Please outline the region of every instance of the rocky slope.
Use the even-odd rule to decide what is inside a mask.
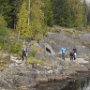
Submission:
[[[15,60],[13,61],[11,57],[9,60],[10,61],[12,62],[6,65],[4,70],[2,71],[0,71],[0,90],[33,90],[33,87],[32,89],[30,88],[42,82],[46,82],[54,80],[62,80],[68,77],[72,77],[69,75],[76,74],[77,74],[78,71],[89,71],[90,69],[90,59],[89,61],[90,49],[89,47],[90,43],[90,33],[79,33],[79,34],[74,36],[66,33],[62,31],[58,33],[48,33],[47,37],[43,40],[39,42],[40,43],[35,46],[42,49],[42,52],[36,53],[36,58],[43,58],[41,57],[51,60],[49,61],[53,63],[49,65],[43,64],[34,64],[34,65],[24,62],[18,60],[14,58]],[[78,51],[78,57],[76,61],[70,61],[68,57],[69,50],[73,48],[73,46],[77,46],[76,47]],[[60,56],[58,56],[58,53],[61,47],[66,47],[68,51],[67,52],[67,57],[65,61],[61,60]],[[49,53],[46,48],[47,48],[51,51]],[[7,57],[5,60],[8,60]]]
[[[76,74],[78,70],[79,71],[88,71],[90,68],[89,63],[85,62],[87,63],[78,63],[77,61],[71,62],[71,61],[67,59],[67,61],[61,61],[60,64],[57,63],[50,66],[44,65],[40,65],[38,64],[33,67],[31,66],[33,65],[27,64],[23,62],[21,64],[13,63],[6,67],[8,68],[4,69],[1,73],[0,71],[0,85],[1,89],[0,90],[32,90],[29,88],[33,88],[31,87],[35,86],[40,83],[45,82],[57,80],[62,80],[68,77],[70,77],[71,74]]]
[[[70,50],[72,50],[73,47],[76,47],[78,51],[78,57],[88,58],[88,57],[90,54],[90,33],[84,32],[79,32],[78,35],[75,31],[74,33],[72,32],[66,32],[62,31],[58,33],[50,33],[52,32],[48,33],[48,34],[46,38],[42,41],[41,40],[40,45],[44,48],[45,48],[45,44],[48,43],[49,45],[50,46],[51,46],[53,50],[56,54],[57,56],[57,53],[60,53],[60,48],[65,47],[67,48],[67,56],[69,54]]]

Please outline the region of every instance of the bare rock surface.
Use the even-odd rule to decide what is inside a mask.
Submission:
[[[29,87],[29,88],[34,86],[35,85],[39,82],[48,82],[49,80],[62,79],[65,78],[74,73],[77,73],[77,71],[88,71],[88,69],[90,69],[83,64],[88,64],[90,63],[82,58],[76,58],[78,59],[74,61],[70,61],[69,58],[65,58],[67,59],[65,61],[61,60],[60,59],[60,63],[56,62],[58,63],[53,64],[53,66],[41,65],[37,64],[33,69],[32,65],[24,62],[23,61],[20,63],[15,62],[6,67],[6,69],[4,69],[4,70],[0,72],[0,87],[5,89],[6,90],[17,90],[18,88],[21,90],[22,90],[24,89],[20,89],[20,87],[27,86],[24,88],[28,87]],[[63,74],[63,78],[62,77]],[[1,90],[3,90],[2,88]]]
[[[21,60],[16,56],[10,55],[12,56],[8,57],[8,55],[4,54],[3,56],[5,59],[6,60],[8,59],[13,62],[9,64],[8,64],[3,71],[0,71],[0,90],[30,90],[30,88],[36,85],[41,82],[47,82],[51,80],[60,80],[64,79],[68,77],[70,77],[70,75],[78,72],[79,71],[86,71],[90,70],[90,59],[88,57],[90,53],[90,49],[89,47],[90,43],[89,38],[90,38],[90,34],[83,33],[76,36],[72,36],[67,35],[63,32],[58,32],[60,33],[48,33],[47,37],[43,40],[39,42],[39,45],[38,42],[36,46],[33,46],[32,44],[32,50],[35,47],[39,47],[39,52],[38,52],[35,54],[36,58],[44,58],[54,63],[51,65],[46,65],[36,64],[34,68],[32,65],[33,64],[25,63],[27,62]],[[78,58],[74,61],[70,61],[69,56],[69,52],[75,45],[78,51]],[[57,55],[59,52],[60,54],[60,48],[63,48],[61,47],[66,47],[67,49],[67,55],[66,60],[62,60],[59,55],[58,57]],[[8,58],[6,58],[7,56]]]
[[[68,35],[64,32],[62,31],[58,33],[48,33],[47,37],[39,43],[41,47],[45,48],[44,49],[46,48],[44,47],[46,43],[50,45],[48,46],[51,46],[52,49],[50,50],[54,49],[53,50],[55,53],[56,56],[58,52],[59,54],[60,52],[60,48],[64,47],[67,48],[67,55],[69,55],[70,50],[74,47],[76,47],[77,48],[78,56],[79,57],[87,58],[89,56],[90,50],[90,33],[86,34],[88,33],[82,33],[72,36],[74,35]],[[48,56],[47,54],[46,56]]]

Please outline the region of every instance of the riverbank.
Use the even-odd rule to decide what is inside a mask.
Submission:
[[[73,81],[87,77],[89,77],[90,75],[90,68],[88,68],[89,63],[88,65],[84,65],[86,66],[80,70],[80,68],[75,69],[77,70],[73,69],[73,66],[72,69],[63,69],[63,72],[62,70],[60,74],[54,74],[56,75],[53,74],[52,76],[52,74],[48,77],[42,79],[42,78],[39,79],[34,87],[35,88],[36,88],[35,90],[40,90],[38,88],[41,87],[43,87],[44,86],[45,88],[45,84],[47,88],[51,83],[51,86],[53,82],[55,87],[55,84],[58,84],[59,82],[60,89],[61,89],[66,86],[69,82],[73,82]],[[34,90],[33,89],[34,88],[30,89],[30,86],[29,88],[30,90]],[[84,68],[87,67],[87,69]]]
[[[77,62],[78,58],[76,61],[71,61],[66,59],[66,61],[60,60],[60,64],[58,63],[53,62],[53,64],[46,65],[44,64],[40,65],[42,64],[34,64],[34,65],[24,62],[19,63],[15,63],[15,62],[10,64],[2,71],[0,71],[0,88],[1,86],[0,90],[27,90],[33,90],[33,88],[42,84],[43,83],[53,82],[57,82],[57,81],[61,82],[61,83],[65,81],[66,82],[68,80],[74,79],[74,77],[77,77],[79,71],[85,72],[90,70],[90,66],[89,63],[82,63],[82,64]]]
[[[46,90],[50,90],[48,89],[53,90],[82,90],[80,89],[85,90],[89,90],[90,89],[85,89],[85,87],[87,87],[88,88],[90,84],[89,81],[90,83],[90,72],[78,72],[78,74],[70,76],[72,77],[70,78],[68,78],[64,80],[60,81],[54,81],[46,83],[42,83],[34,88],[34,90],[43,90],[41,89]],[[33,90],[33,89],[32,88],[32,90]],[[84,88],[84,89],[83,89],[83,88]]]
[[[90,33],[86,34],[86,31],[85,33],[81,33],[77,35],[76,34],[74,38],[72,34],[71,36],[61,31],[60,33],[49,33],[45,40],[38,42],[40,43],[35,42],[31,43],[30,48],[30,54],[34,55],[32,56],[34,57],[30,56],[27,61],[28,62],[20,60],[16,55],[16,57],[12,55],[6,54],[8,55],[4,54],[1,53],[1,56],[5,55],[3,56],[6,58],[2,58],[3,61],[7,61],[7,65],[6,63],[5,66],[0,72],[0,90],[33,90],[33,88],[42,84],[42,83],[60,82],[65,82],[69,80],[73,80],[78,77],[79,72],[89,72],[90,68],[90,49],[89,47],[90,43],[89,41]],[[78,51],[78,55],[76,60],[72,61],[70,61],[69,57],[68,59],[69,55],[69,50],[71,50],[72,49],[74,45],[75,45]],[[62,60],[57,54],[58,53],[60,48],[63,47],[63,46],[67,48],[67,53],[66,60]],[[46,48],[48,48],[50,52],[48,52]],[[35,50],[32,54],[33,49]]]

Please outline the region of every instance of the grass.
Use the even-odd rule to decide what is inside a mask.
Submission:
[[[27,61],[28,61],[29,64],[35,64],[48,65],[52,65],[54,63],[49,60],[42,59],[38,59],[34,57],[29,57]]]
[[[66,29],[64,30],[66,34],[71,35],[77,35],[81,33],[81,31],[75,29],[73,32],[73,29]]]

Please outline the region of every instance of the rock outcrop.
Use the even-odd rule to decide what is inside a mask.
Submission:
[[[70,77],[71,74],[74,74],[78,72],[76,71],[88,71],[90,68],[90,67],[86,67],[89,66],[89,61],[85,62],[87,61],[82,58],[79,58],[75,61],[70,61],[69,58],[66,58],[66,61],[59,60],[61,61],[57,62],[56,64],[54,60],[53,64],[49,65],[44,65],[36,64],[34,67],[30,64],[26,63],[22,61],[21,63],[14,62],[8,65],[4,70],[0,72],[0,84],[1,90],[23,90],[25,88],[26,88],[25,90],[27,90],[33,87],[41,82],[47,82],[53,80],[51,81],[56,80],[62,80],[68,77]]]
[[[58,33],[48,33],[47,37],[43,40],[38,43],[31,45],[31,49],[29,50],[33,51],[32,54],[33,55],[38,59],[40,58],[44,58],[54,63],[49,65],[41,64],[35,64],[33,67],[33,65],[20,60],[16,57],[12,56],[6,59],[12,59],[9,61],[13,61],[10,64],[6,65],[5,69],[2,71],[0,71],[0,90],[28,90],[39,83],[43,82],[47,82],[53,80],[62,80],[68,77],[70,77],[71,74],[75,74],[79,71],[86,71],[90,70],[90,62],[89,58],[87,61],[88,56],[90,52],[90,46],[89,48],[90,42],[90,34],[83,33],[73,36],[72,34],[71,36],[61,31]],[[69,57],[68,59],[69,53],[69,51],[75,46],[77,48],[78,52],[78,56],[77,60],[74,61],[70,61]],[[63,48],[61,47],[66,47],[67,49],[67,56],[65,61],[61,60],[60,56],[59,56],[56,54],[60,53],[60,48]],[[5,54],[4,57],[5,58]]]
[[[90,33],[86,34],[87,33],[81,33],[73,36],[73,34],[71,35],[66,34],[66,33],[62,31],[58,33],[48,33],[47,37],[43,40],[41,41],[40,42],[40,46],[44,48],[43,46],[47,43],[52,47],[51,51],[53,49],[55,52],[55,54],[60,53],[60,48],[65,47],[67,48],[67,57],[69,54],[70,50],[74,47],[76,47],[78,52],[78,57],[80,57],[87,58],[90,52],[90,38],[89,40],[90,37]]]

